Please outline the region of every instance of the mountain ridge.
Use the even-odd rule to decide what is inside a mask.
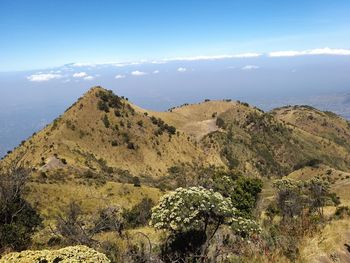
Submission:
[[[187,104],[161,112],[147,110],[130,103],[126,98],[115,95],[109,91],[98,86],[92,88],[80,98],[59,117],[21,145],[4,159],[7,160],[23,154],[23,164],[37,171],[46,171],[68,167],[72,170],[80,173],[89,170],[116,173],[129,173],[134,176],[156,178],[167,174],[170,167],[186,164],[209,165],[222,166],[256,176],[285,175],[291,172],[298,163],[315,158],[335,168],[347,171],[350,169],[349,153],[350,147],[348,143],[350,139],[349,122],[332,113],[320,111],[308,106],[298,106],[278,108],[266,113],[246,103],[228,100],[216,101],[207,100],[196,104]],[[305,124],[311,117],[314,123],[314,128]],[[286,118],[291,115],[299,114],[299,119]],[[278,171],[269,168],[278,165]]]

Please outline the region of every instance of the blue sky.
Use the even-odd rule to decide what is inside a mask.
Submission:
[[[71,62],[92,62],[96,63],[116,61],[125,61],[147,59],[160,59],[183,56],[235,54],[247,52],[268,52],[284,50],[303,50],[328,47],[346,49],[350,48],[350,1],[310,0],[296,1],[282,0],[207,1],[96,1],[92,0],[54,1],[0,0],[0,71],[6,71],[36,69],[62,65]]]

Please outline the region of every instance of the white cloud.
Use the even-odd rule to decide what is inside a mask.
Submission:
[[[115,79],[121,79],[125,78],[125,75],[123,75],[119,74],[115,76]]]
[[[88,76],[89,75],[85,72],[77,72],[79,73],[74,73],[73,76],[75,78],[84,78]]]
[[[183,67],[180,67],[176,70],[179,72],[186,72],[187,70],[187,69]]]
[[[226,55],[222,55],[204,56],[196,56],[182,57],[178,57],[166,59],[163,60],[165,61],[187,61],[206,60],[216,60],[234,58],[243,58],[258,57],[262,55],[263,54],[257,53],[240,53],[242,54]]]
[[[228,59],[239,58],[251,58],[263,56],[276,57],[288,57],[306,55],[350,55],[350,49],[334,49],[326,47],[324,48],[319,48],[300,51],[292,50],[278,51],[274,51],[267,53],[250,52],[233,54],[209,55],[187,56],[167,58],[151,60],[127,61],[122,61],[91,63],[72,63],[64,65],[63,68],[65,70],[72,70],[72,68],[87,67],[91,68],[96,67],[110,66],[121,67],[132,66],[144,64],[162,64],[167,63],[173,61],[189,61],[212,60]]]
[[[286,51],[281,51],[271,52],[267,54],[271,57],[291,57],[295,56],[312,55],[350,55],[350,50],[348,49],[333,49],[326,47],[327,48],[309,49],[311,50],[297,51],[292,50]]]
[[[164,60],[155,60],[151,61],[151,64],[164,64],[167,62]]]
[[[243,70],[252,70],[259,69],[259,66],[253,65],[247,65],[241,68]]]
[[[261,53],[241,53],[243,54],[238,54],[231,56],[234,58],[245,58],[258,57],[262,55]]]
[[[48,73],[46,74],[34,74],[27,77],[28,80],[34,82],[42,82],[51,80],[56,79],[62,78],[62,75],[58,74]]]
[[[147,75],[147,73],[145,72],[139,71],[137,70],[130,73],[134,76],[140,76]]]
[[[93,80],[95,78],[92,76],[88,76],[84,77],[84,80]]]
[[[98,64],[94,63],[71,63],[73,64],[69,64],[70,66],[77,67],[94,67]]]
[[[58,71],[52,70],[48,73],[59,74],[61,73],[61,70],[56,70]]]
[[[155,70],[154,69],[153,74],[157,74],[161,71],[158,70]]]

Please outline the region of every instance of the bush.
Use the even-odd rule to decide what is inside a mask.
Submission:
[[[102,100],[98,101],[98,109],[102,111],[105,111],[106,113],[109,112],[109,108],[107,103],[104,101],[100,101]]]
[[[335,217],[339,218],[343,218],[347,216],[350,216],[350,208],[347,206],[341,206],[337,207],[337,208],[335,212]]]
[[[110,123],[107,115],[105,114],[102,120],[103,122],[105,127],[108,128],[110,127]]]
[[[320,163],[321,165],[322,161],[318,159],[312,159],[304,161],[303,161],[299,163],[294,166],[294,170],[298,170],[305,167],[317,167]]]
[[[95,235],[102,232],[109,231],[114,231],[121,235],[124,223],[122,216],[121,209],[116,206],[109,206],[97,211],[97,215],[88,215],[84,213],[80,205],[74,201],[69,203],[63,214],[58,216],[56,222],[56,228],[54,231],[57,235],[62,236],[66,244],[83,244],[91,247],[96,245]]]
[[[167,129],[168,133],[174,135],[176,132],[176,128],[173,126],[168,126]]]
[[[141,127],[143,127],[143,122],[144,121],[140,120],[136,123]]]
[[[147,225],[147,224],[151,217],[151,209],[154,205],[154,203],[152,199],[148,198],[143,198],[138,204],[134,206],[130,209],[124,211],[123,216],[125,219],[129,228],[134,228]]]
[[[139,178],[140,177],[134,176],[132,180],[133,182],[134,187],[141,187],[141,182]]]
[[[207,239],[205,232],[198,230],[189,230],[189,231],[177,233],[170,237],[166,243],[161,246],[161,257],[164,262],[176,262],[176,259],[187,258],[195,258],[198,252],[205,243]],[[188,261],[191,262],[198,262],[196,261]],[[178,262],[184,262],[183,260]]]
[[[0,219],[0,250],[7,248],[15,250],[23,250],[29,246],[31,242],[31,236],[41,224],[41,219],[36,211],[28,202],[24,200],[23,195],[25,188],[26,179],[29,172],[21,168],[17,168],[4,174],[0,174]]]
[[[259,195],[262,190],[262,182],[260,179],[254,178],[245,177],[241,176],[234,183],[233,189],[235,189],[230,196],[233,204],[240,212],[247,216],[251,215],[258,199]]]
[[[243,218],[238,215],[237,210],[232,204],[230,198],[225,198],[219,193],[212,190],[208,190],[202,187],[192,187],[188,188],[179,188],[172,192],[163,196],[157,205],[152,209],[151,224],[155,229],[166,230],[170,233],[169,239],[176,241],[173,250],[166,252],[170,255],[181,253],[192,258],[195,263],[194,257],[206,257],[210,242],[220,227],[225,224],[230,226],[234,234],[244,237],[248,237],[252,234],[260,230],[254,221],[248,220]],[[195,246],[195,255],[187,255],[194,252],[185,250],[192,247],[194,241],[198,242]]]
[[[132,150],[136,150],[137,146],[132,142],[128,142],[127,147],[127,148]]]

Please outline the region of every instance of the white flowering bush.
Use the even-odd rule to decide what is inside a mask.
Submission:
[[[249,231],[257,232],[259,228],[254,221],[240,217],[237,209],[233,206],[230,198],[225,198],[219,193],[200,187],[191,187],[189,188],[179,188],[172,192],[163,196],[157,205],[152,210],[151,225],[157,229],[168,230],[175,233],[178,232],[184,232],[196,229],[206,231],[207,227],[212,224],[218,227],[222,224],[230,224],[236,233],[241,233]]]
[[[179,188],[163,196],[158,203],[152,210],[151,220],[150,224],[157,229],[170,231],[170,235],[163,248],[163,254],[165,261],[173,262],[180,259],[204,257],[207,253],[211,241],[222,224],[229,225],[233,231],[233,234],[238,235],[244,238],[250,237],[252,233],[257,233],[260,229],[253,220],[246,219],[240,216],[240,212],[234,207],[230,198],[223,197],[220,193],[201,187],[191,187],[189,188]]]
[[[230,225],[232,230],[234,231],[234,233],[242,237],[247,238],[248,238],[255,234],[259,234],[261,231],[261,227],[253,220],[240,217],[236,218],[232,218],[231,221]]]
[[[206,226],[214,221],[218,223],[224,223],[225,219],[234,217],[237,211],[232,205],[230,198],[225,198],[219,193],[200,187],[191,187],[189,188],[179,188],[172,192],[163,196],[160,201],[159,204],[152,209],[151,225],[152,225],[157,229],[162,229],[169,230],[173,232],[183,232],[195,229],[200,229],[205,230]]]

